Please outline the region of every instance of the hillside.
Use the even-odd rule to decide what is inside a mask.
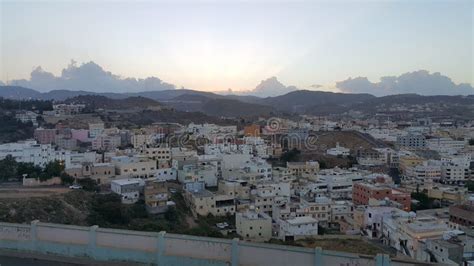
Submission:
[[[204,104],[202,108],[205,113],[210,115],[228,117],[242,117],[257,116],[268,115],[274,111],[272,107],[261,105],[242,102],[237,100],[227,99],[217,99],[208,101]]]
[[[27,88],[16,86],[0,86],[0,97],[7,99],[17,100],[34,99],[41,99],[41,93],[35,90]]]
[[[87,108],[92,110],[99,109],[145,109],[151,107],[157,107],[161,106],[161,104],[151,99],[143,97],[130,97],[123,99],[114,99],[103,96],[95,95],[81,95],[66,100],[63,102],[70,104],[72,103],[77,104],[85,104]]]
[[[237,100],[244,97],[240,96],[228,96],[198,93],[186,93],[163,103],[174,108],[177,110],[189,112],[202,112],[209,115],[227,117],[244,117],[266,115],[274,111],[272,107]]]
[[[375,114],[382,114],[393,117],[391,119],[411,119],[423,117],[429,117],[437,119],[467,119],[465,120],[474,119],[474,96],[424,96],[416,94],[402,94],[373,98],[357,104],[349,105],[336,104],[332,105],[321,105],[311,109],[309,113],[318,115],[337,114],[349,114],[357,113],[368,116]]]
[[[2,114],[0,110],[0,144],[5,143],[14,142],[31,138],[33,137],[34,128],[31,122],[27,123],[23,123],[12,116]]]
[[[369,100],[375,98],[375,96],[368,94],[351,94],[327,92],[319,91],[300,90],[274,97],[268,97],[260,100],[258,103],[268,105],[282,111],[304,113],[313,108],[317,108],[318,105],[331,105],[335,104],[346,105],[351,105]]]
[[[186,89],[125,93],[98,93],[83,91],[56,90],[45,93],[22,87],[0,86],[0,96],[9,99],[43,99],[60,101],[68,98],[67,102],[81,102],[97,108],[110,109],[131,108],[151,106],[158,106],[157,101],[176,110],[187,112],[203,112],[208,115],[236,117],[241,116],[253,116],[264,115],[274,112],[295,113],[321,115],[340,114],[348,114],[352,112],[359,112],[363,114],[392,112],[391,107],[405,107],[405,109],[416,110],[415,106],[424,105],[428,111],[430,107],[433,111],[429,112],[419,111],[417,115],[440,115],[442,111],[446,115],[452,114],[456,117],[462,117],[464,113],[469,117],[474,117],[474,96],[425,96],[414,94],[405,94],[376,97],[370,94],[357,94],[302,90],[296,90],[279,96],[262,98],[246,95],[222,95],[210,92],[195,91]]]

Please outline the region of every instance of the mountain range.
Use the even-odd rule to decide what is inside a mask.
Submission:
[[[14,86],[0,86],[0,97],[8,99],[21,100],[35,99],[74,103],[86,103],[91,108],[115,109],[126,108],[131,109],[137,106],[150,107],[163,105],[179,111],[194,112],[202,112],[208,115],[223,117],[237,117],[264,116],[281,113],[313,114],[317,115],[340,114],[352,111],[358,111],[372,115],[381,109],[399,105],[448,105],[451,107],[443,110],[453,110],[459,113],[466,112],[466,115],[472,113],[474,106],[474,95],[468,96],[425,96],[414,94],[404,94],[378,97],[365,93],[354,94],[304,90],[297,90],[273,97],[260,97],[244,95],[222,95],[214,93],[183,89],[126,93],[102,93],[83,91],[55,90],[42,93],[32,89]]]

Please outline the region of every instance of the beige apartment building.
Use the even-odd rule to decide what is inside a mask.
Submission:
[[[78,165],[74,165],[70,167],[65,169],[65,172],[69,175],[75,178],[90,178],[96,180],[100,184],[105,184],[110,183],[112,179],[115,175],[115,168],[113,164],[105,163],[91,163],[87,162],[89,163],[85,163]]]
[[[189,205],[192,211],[194,216],[206,216],[209,214],[216,216],[224,216],[228,214],[233,215],[235,212],[235,197],[230,195],[220,194],[216,194],[212,192],[205,189],[198,190],[186,190],[185,194],[185,198]]]
[[[237,234],[241,236],[244,240],[260,242],[269,241],[272,237],[272,218],[265,213],[261,212],[256,212],[253,210],[249,210],[241,213],[236,213],[235,219],[236,223],[236,228]]]
[[[319,163],[316,161],[308,161],[306,162],[287,162],[287,168],[290,173],[294,176],[298,177],[299,178],[305,178],[313,180],[316,176],[320,169]]]

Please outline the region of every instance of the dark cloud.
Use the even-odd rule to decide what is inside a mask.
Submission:
[[[42,91],[46,91],[62,89],[67,90],[82,90],[100,92],[130,92],[160,90],[168,90],[175,89],[174,85],[166,83],[155,77],[149,77],[145,79],[127,78],[123,78],[110,72],[106,71],[100,66],[93,62],[84,63],[79,66],[73,60],[66,68],[62,70],[61,76],[57,77],[51,73],[45,71],[40,67],[35,68],[31,74],[30,80],[20,79],[22,80],[13,80],[11,84],[30,88]]]
[[[344,92],[357,93],[370,93],[378,96],[396,94],[415,93],[423,95],[465,95],[474,94],[474,88],[469,84],[455,84],[449,77],[444,76],[437,72],[432,74],[425,70],[418,70],[420,71],[408,72],[397,77],[395,76],[390,76],[382,77],[379,82],[373,83],[371,82],[365,77],[350,78],[336,83],[336,87]]]

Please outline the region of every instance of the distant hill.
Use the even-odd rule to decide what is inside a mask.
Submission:
[[[238,100],[240,96],[235,97],[231,96],[226,96],[214,94],[193,93],[195,92],[181,95],[163,103],[167,104],[165,105],[171,106],[177,110],[192,112],[203,112],[209,115],[227,117],[236,117],[245,116],[243,117],[254,116],[267,115],[273,111],[273,108],[268,106],[246,102]]]
[[[16,100],[33,99],[62,101],[67,100],[81,101],[97,108],[131,108],[139,106],[156,106],[158,100],[162,105],[168,106],[180,111],[191,112],[203,112],[209,115],[226,116],[255,116],[281,112],[324,115],[333,114],[342,114],[346,112],[355,111],[365,113],[372,113],[379,112],[390,106],[402,105],[406,106],[425,105],[432,105],[435,111],[437,105],[450,104],[451,106],[442,110],[459,115],[463,112],[470,114],[474,104],[474,96],[425,96],[414,94],[404,94],[379,97],[363,93],[359,94],[339,93],[305,90],[296,90],[279,96],[262,98],[248,95],[222,95],[210,92],[206,92],[183,89],[127,93],[97,93],[84,91],[55,90],[45,93],[41,93],[35,90],[21,87],[9,86],[0,86],[0,97]],[[94,95],[98,98],[89,98]]]
[[[40,99],[41,97],[41,93],[35,90],[27,88],[16,86],[0,86],[0,97],[7,99],[17,100],[32,99]]]
[[[161,106],[161,104],[151,99],[143,97],[130,97],[122,99],[112,99],[104,96],[96,95],[82,95],[71,98],[64,101],[66,103],[85,104],[87,108],[92,110],[99,109],[145,109],[151,107],[157,107]]]
[[[348,105],[322,105],[314,108],[308,113],[321,115],[334,114],[348,114],[356,112],[365,115],[383,114],[395,118],[411,120],[415,118],[428,117],[442,119],[459,119],[470,120],[474,119],[474,95],[466,96],[424,96],[416,94],[402,94],[373,98],[360,103]]]
[[[442,95],[436,96],[424,96],[416,94],[402,94],[398,95],[393,95],[380,97],[371,99],[359,104],[354,105],[349,108],[354,109],[359,111],[370,112],[375,112],[381,108],[389,108],[399,106],[406,106],[427,105],[440,106],[448,104],[452,107],[458,106],[456,107],[464,106],[474,108],[474,96],[446,96]]]
[[[114,99],[123,99],[129,97],[144,97],[159,101],[164,100],[170,100],[176,97],[186,94],[196,94],[205,96],[211,98],[221,98],[226,97],[210,92],[206,92],[183,89],[156,91],[150,91],[127,93],[119,93],[107,92],[99,93],[90,91],[74,90],[54,90],[42,93],[33,89],[16,86],[0,86],[0,97],[8,99],[18,100],[31,99],[50,100],[63,101],[67,99],[82,95],[94,95],[105,96]]]
[[[364,102],[368,100],[376,98],[375,96],[368,94],[351,94],[327,92],[319,91],[300,90],[274,97],[269,97],[259,100],[258,103],[271,106],[280,111],[304,113],[311,111],[312,108],[318,108],[318,105],[351,105]]]
[[[217,116],[228,117],[244,117],[257,116],[268,115],[274,111],[273,107],[262,105],[242,102],[237,100],[229,99],[213,99],[215,100],[210,100],[205,103],[202,108],[204,113],[211,115]]]

